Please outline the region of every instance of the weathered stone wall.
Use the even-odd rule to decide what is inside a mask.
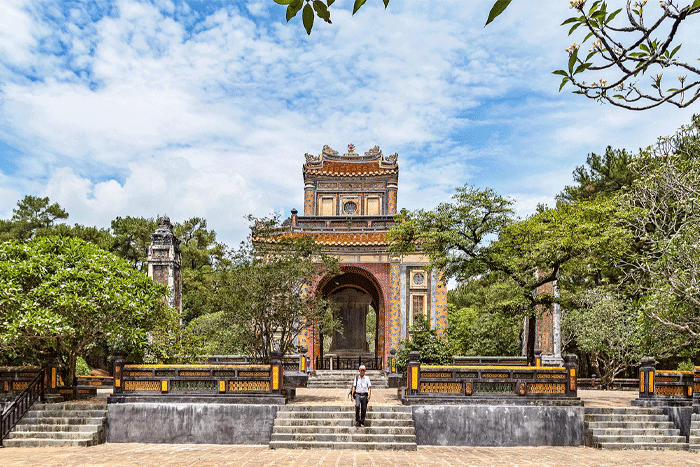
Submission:
[[[582,445],[584,440],[584,407],[568,406],[521,406],[499,405],[422,405],[413,407],[413,415],[418,445],[469,446],[573,446]]]
[[[183,403],[120,403],[108,405],[108,417],[107,442],[114,443],[214,444],[242,444],[257,445],[269,443],[278,405],[237,404]]]

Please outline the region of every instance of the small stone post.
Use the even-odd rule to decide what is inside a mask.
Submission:
[[[307,365],[306,362],[307,357],[306,354],[308,350],[305,346],[300,346],[298,347],[299,357],[299,371],[302,372],[306,372]]]
[[[390,350],[390,356],[389,367],[391,375],[396,373],[396,363],[395,365],[396,357],[396,350],[393,346]]]
[[[57,360],[55,356],[49,356],[45,363],[46,374],[45,375],[45,391],[50,394],[58,394],[59,379],[60,380],[59,366]]]
[[[420,372],[419,351],[410,351],[409,354],[409,361],[407,371],[407,394],[418,394],[420,389]]]
[[[639,398],[653,398],[655,393],[654,386],[655,364],[654,358],[650,357],[644,357],[641,361],[641,366],[639,372],[639,377],[640,391]]]
[[[577,356],[575,355],[564,355],[564,365],[567,371],[568,379],[567,391],[567,395],[574,397],[578,396],[577,395],[577,371],[578,373]]]
[[[123,383],[122,379],[123,369],[125,362],[125,354],[120,353],[115,355],[114,364],[114,393],[123,393]]]
[[[542,353],[541,349],[535,349],[535,366],[539,368],[540,367],[542,366]]]
[[[276,350],[271,352],[271,392],[277,394],[281,394],[282,390],[283,382],[283,368],[281,360],[282,355],[280,351]]]

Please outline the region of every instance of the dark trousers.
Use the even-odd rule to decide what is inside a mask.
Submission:
[[[368,393],[359,393],[355,392],[355,421],[361,424],[365,424],[365,420],[368,402]]]

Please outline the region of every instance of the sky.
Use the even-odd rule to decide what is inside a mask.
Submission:
[[[301,15],[285,23],[285,8],[269,0],[229,1],[170,0],[64,1],[1,0],[0,5],[0,218],[8,218],[24,195],[47,196],[70,213],[67,222],[107,228],[115,217],[168,215],[174,223],[202,216],[221,241],[233,247],[248,235],[247,213],[260,217],[276,211],[286,217],[293,208],[303,211],[303,154],[319,154],[325,144],[344,154],[352,143],[361,154],[378,145],[385,154],[399,153],[399,209],[430,209],[449,200],[456,187],[469,184],[513,198],[520,217],[533,213],[538,203],[553,205],[556,194],[572,182],[572,171],[592,152],[603,154],[607,145],[635,152],[690,121],[699,104],[683,110],[669,105],[639,113],[602,104],[559,88],[560,78],[550,72],[567,65],[567,48],[582,37],[570,37],[560,24],[574,13],[567,0],[516,0],[493,24],[483,27],[493,0],[392,0],[385,11],[382,0],[369,0],[355,16],[351,16],[352,0],[337,0],[331,8],[332,25],[317,20],[309,37],[301,26]],[[697,14],[679,29],[680,57],[691,60],[700,46]]]

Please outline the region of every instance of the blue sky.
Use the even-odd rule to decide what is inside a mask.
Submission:
[[[67,2],[4,0],[0,5],[0,218],[10,218],[17,201],[27,194],[50,197],[71,213],[68,222],[107,227],[116,216],[153,216],[166,213],[175,221],[204,216],[223,242],[234,246],[247,235],[246,213],[261,216],[277,210],[287,215],[292,208],[302,209],[304,152],[319,153],[325,143],[343,153],[351,142],[362,153],[378,144],[385,154],[400,154],[399,208],[431,208],[450,197],[455,187],[470,183],[514,198],[520,216],[532,213],[539,202],[551,204],[589,152],[603,153],[607,145],[636,151],[690,121],[694,109],[661,108],[643,112],[626,111],[573,95],[569,87],[558,93],[559,78],[550,72],[566,65],[566,48],[575,42],[559,24],[572,14],[567,0],[517,1],[491,25],[483,27],[493,0],[392,1],[387,11],[380,0],[371,0],[352,18],[352,0],[337,0],[331,9],[333,25],[317,22],[309,38],[297,18],[285,25],[284,8],[269,0],[231,1],[119,1]],[[681,58],[700,49],[696,15],[681,30]]]

